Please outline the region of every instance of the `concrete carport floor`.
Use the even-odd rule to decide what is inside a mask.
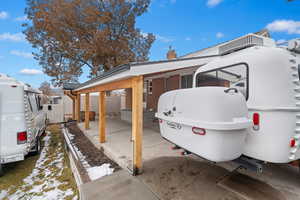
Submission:
[[[159,133],[157,124],[153,123],[144,123],[143,150],[143,173],[136,177],[132,177],[126,172],[118,173],[114,174],[110,177],[105,177],[105,184],[108,182],[114,184],[113,188],[119,185],[117,180],[121,181],[125,177],[133,183],[141,183],[131,187],[125,185],[121,187],[127,191],[128,195],[133,193],[136,195],[143,194],[133,190],[147,190],[149,194],[154,194],[158,199],[175,200],[205,200],[218,199],[222,200],[237,199],[284,200],[296,200],[300,199],[300,176],[298,170],[288,165],[267,165],[262,174],[258,174],[254,172],[242,170],[238,170],[238,172],[231,173],[237,166],[231,162],[221,163],[216,165],[193,155],[184,157],[180,155],[181,150],[171,150],[172,144],[162,139]],[[98,127],[98,123],[92,122],[89,130],[84,130],[82,124],[79,125],[83,131],[94,144],[99,148],[103,148],[105,153],[119,164],[123,169],[131,168],[132,158],[131,124],[117,119],[107,119],[107,143],[99,144]],[[98,182],[94,187],[101,188],[104,180]],[[106,195],[105,191],[99,191],[99,195]],[[134,199],[143,199],[141,195]],[[121,199],[127,199],[124,197],[118,197]],[[109,199],[119,199],[114,197]]]
[[[132,134],[131,124],[128,123],[117,118],[109,119],[109,117],[106,121],[106,135],[107,139],[105,143],[100,144],[99,139],[98,125],[97,120],[94,122],[90,122],[90,129],[86,130],[84,128],[84,124],[80,122],[79,126],[86,135],[93,143],[96,147],[104,149],[105,153],[119,164],[122,168],[132,170],[133,149],[133,145],[131,140]],[[144,123],[143,138],[143,160],[150,160],[156,158],[160,154],[167,156],[176,156],[180,155],[180,152],[170,150],[171,146],[170,143],[162,139],[159,132],[158,124],[149,122],[150,123]]]

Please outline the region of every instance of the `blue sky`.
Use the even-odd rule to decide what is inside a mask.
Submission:
[[[235,38],[251,32],[255,32],[267,27],[271,32],[272,37],[278,41],[283,41],[298,37],[300,38],[300,0],[295,0],[289,3],[285,0],[178,0],[152,0],[150,8],[148,12],[137,19],[137,27],[146,33],[150,32],[155,34],[157,39],[152,48],[150,58],[152,60],[159,60],[164,59],[169,46],[171,45],[176,51],[179,56],[214,45],[215,44]],[[50,80],[50,78],[42,73],[41,68],[31,55],[32,49],[30,44],[26,42],[22,33],[23,29],[21,25],[27,18],[24,16],[25,0],[12,0],[0,2],[0,73],[4,73],[37,87],[39,86],[41,82]],[[81,82],[87,80],[85,72],[80,79]]]

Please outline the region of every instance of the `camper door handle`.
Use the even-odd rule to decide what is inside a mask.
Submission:
[[[231,88],[224,90],[225,93],[229,93],[232,89],[235,93],[238,93],[238,89],[236,88]]]

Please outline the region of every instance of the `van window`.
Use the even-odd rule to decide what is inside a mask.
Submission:
[[[30,100],[30,94],[27,93],[26,96],[27,94],[27,102],[29,105],[30,110],[32,113],[32,106]]]
[[[298,70],[299,82],[300,80],[300,64],[298,64]]]
[[[234,88],[238,89],[245,97],[247,100],[248,98],[248,65],[243,63],[244,64],[238,64],[226,67],[219,68],[214,70],[197,74],[196,81],[196,87],[203,87],[212,86]]]
[[[36,100],[37,104],[37,105],[38,110],[41,110],[42,109],[41,104],[41,97],[39,95],[35,95]]]
[[[31,93],[30,92],[28,96],[29,96],[30,103],[32,108],[32,112],[36,113],[38,110],[37,104],[35,96],[35,94]]]

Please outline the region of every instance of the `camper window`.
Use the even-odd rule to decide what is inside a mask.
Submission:
[[[199,87],[216,86],[223,87],[234,88],[238,89],[248,100],[248,66],[245,64],[238,64],[236,65],[228,66],[205,72],[204,72],[197,74],[196,81],[196,86]]]

